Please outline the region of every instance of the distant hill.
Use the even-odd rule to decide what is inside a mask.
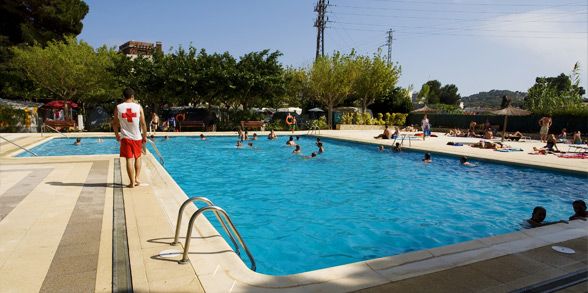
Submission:
[[[461,97],[465,107],[497,108],[499,108],[501,104],[502,100],[502,96],[506,95],[512,99],[511,105],[519,107],[523,105],[524,99],[527,95],[527,92],[522,92],[506,90],[492,90],[488,92],[482,92],[468,96],[469,97]]]

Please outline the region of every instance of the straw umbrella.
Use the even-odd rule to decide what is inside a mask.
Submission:
[[[504,141],[507,125],[508,120],[508,116],[524,116],[532,114],[531,113],[531,112],[526,110],[510,106],[507,107],[499,110],[493,111],[490,113],[497,115],[504,115],[504,123],[502,135],[502,141]]]
[[[434,112],[438,110],[431,108],[426,105],[424,107],[411,111],[411,113],[423,113]]]

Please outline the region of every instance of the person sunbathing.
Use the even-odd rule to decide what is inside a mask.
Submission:
[[[578,220],[578,219],[586,221],[586,219],[588,216],[587,208],[586,203],[582,200],[577,200],[573,202],[573,208],[575,213],[568,219],[571,220]]]
[[[486,149],[497,149],[498,146],[498,150],[499,149],[503,148],[503,144],[499,142],[495,143],[488,141],[481,140],[477,143],[475,143],[470,146],[472,147]]]
[[[392,134],[389,128],[388,129],[388,125],[385,125],[385,129],[383,133],[379,135],[374,137],[376,139],[389,139],[391,138]]]
[[[458,128],[454,129],[451,129],[448,134],[449,136],[460,137],[464,136],[460,129],[456,129]]]
[[[505,137],[510,140],[519,141],[523,136],[523,134],[521,132],[517,131],[515,133],[509,134]]]
[[[486,132],[484,134],[484,138],[487,139],[493,139],[493,132],[491,128],[487,128]]]

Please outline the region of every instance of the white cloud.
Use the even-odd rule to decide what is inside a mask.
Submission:
[[[520,51],[530,57],[537,58],[537,62],[541,62],[540,67],[548,71],[569,73],[574,63],[580,60],[583,85],[587,85],[588,47],[588,28],[585,10],[577,11],[570,11],[558,9],[544,9],[527,12],[500,16],[483,23],[481,29],[483,36],[497,43],[497,46],[503,46]]]

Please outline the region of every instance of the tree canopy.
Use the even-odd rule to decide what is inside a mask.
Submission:
[[[118,92],[112,75],[110,71],[113,67],[113,59],[116,53],[112,50],[102,47],[96,50],[86,43],[67,36],[65,41],[49,41],[44,48],[39,45],[21,48],[17,47],[13,48],[14,56],[11,61],[11,66],[16,70],[22,73],[44,94],[66,100],[74,100],[78,102],[94,101],[107,99],[113,96],[113,90]]]
[[[578,111],[584,113],[588,111],[587,107],[582,102],[582,97],[586,91],[579,85],[580,81],[579,74],[580,68],[577,62],[573,68],[572,72],[569,76],[562,73],[556,77],[536,77],[536,83],[529,89],[527,98],[525,100],[525,106],[531,111],[537,114],[547,114],[566,113]]]
[[[366,56],[358,56],[352,61],[356,64],[355,67],[358,71],[356,78],[353,84],[353,93],[358,96],[361,101],[361,107],[363,112],[365,112],[368,106],[393,89],[399,78],[400,74],[400,69],[392,64],[386,62],[379,53],[370,58]]]

